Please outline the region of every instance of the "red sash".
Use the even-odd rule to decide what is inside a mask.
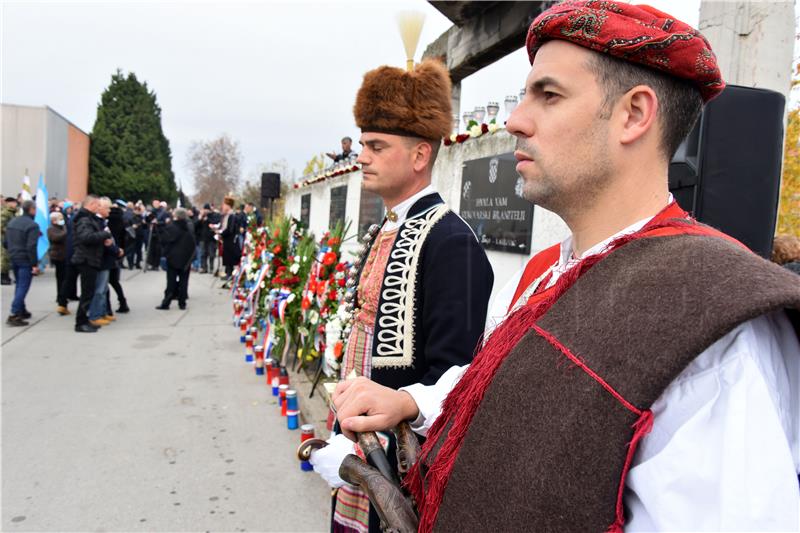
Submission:
[[[733,238],[711,227],[698,223],[674,201],[660,212],[635,234],[637,238],[668,236],[682,234],[717,236],[744,246]],[[531,258],[526,266],[508,310],[512,310],[517,301],[527,288],[546,272],[550,268],[557,263],[560,257],[561,247],[559,243],[538,253]],[[670,219],[676,219],[694,223],[693,225],[682,227],[655,227]],[[529,297],[529,303],[535,303],[545,296],[551,288],[537,288],[537,292]]]

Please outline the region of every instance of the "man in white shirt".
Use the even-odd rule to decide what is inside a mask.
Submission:
[[[433,386],[415,385],[391,392],[363,379],[340,384],[334,399],[344,433],[390,428],[405,419],[422,435],[428,435],[422,462],[409,483],[421,510],[420,530],[447,529],[457,524],[510,529],[526,525],[540,529],[638,531],[799,530],[800,526],[800,348],[790,317],[797,328],[798,286],[712,229],[692,224],[667,193],[667,167],[674,150],[692,126],[702,105],[725,87],[708,44],[693,28],[650,8],[603,2],[566,2],[545,12],[533,22],[526,44],[533,64],[525,97],[506,125],[517,138],[518,170],[525,180],[525,197],[560,214],[573,233],[566,241],[533,257],[526,270],[508,284],[493,304],[488,320],[500,319],[471,367],[452,367]],[[717,286],[705,287],[696,281],[723,264],[741,269],[728,287],[723,276],[712,277]],[[668,276],[677,269],[702,296],[699,301]],[[577,324],[553,325],[554,315],[569,323],[573,316],[594,318]],[[775,299],[761,307],[753,302],[774,288]],[[532,385],[517,391],[513,369]],[[662,354],[655,339],[676,339]],[[629,288],[619,273],[630,266]],[[674,356],[670,370],[654,370]],[[649,327],[624,329],[626,320]],[[623,331],[627,334],[606,340],[610,331]],[[561,364],[544,381],[539,374]],[[612,314],[605,330],[595,325]],[[654,375],[660,385],[641,385]],[[659,319],[671,327],[659,332]],[[725,291],[738,296],[725,301]],[[688,316],[684,325],[674,315]],[[698,349],[681,356],[687,346]]]

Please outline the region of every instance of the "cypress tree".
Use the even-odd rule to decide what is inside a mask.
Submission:
[[[172,169],[169,142],[163,134],[161,123],[161,110],[157,102],[155,92],[149,90],[146,83],[139,82],[134,73],[124,74],[118,69],[101,97],[97,110],[97,116],[90,138],[89,191],[96,194],[133,201],[141,199],[146,202],[156,199],[174,202],[178,196]]]

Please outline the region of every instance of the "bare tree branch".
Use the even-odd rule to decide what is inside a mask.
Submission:
[[[226,133],[217,138],[209,141],[196,141],[192,142],[187,152],[187,160],[186,165],[193,177],[196,193],[194,197],[195,203],[200,204],[208,202],[219,204],[225,195],[237,191],[240,185],[241,173],[240,166],[242,158],[238,141],[231,139]]]

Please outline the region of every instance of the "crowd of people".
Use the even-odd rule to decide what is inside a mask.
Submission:
[[[219,207],[209,203],[200,208],[169,207],[165,201],[153,200],[150,205],[89,195],[82,202],[74,203],[67,200],[50,199],[48,206],[50,224],[47,230],[49,248],[45,257],[39,257],[37,248],[42,229],[34,221],[36,206],[34,201],[11,197],[4,198],[1,216],[3,249],[1,274],[3,285],[17,284],[7,324],[11,326],[27,326],[32,315],[25,306],[25,299],[34,277],[49,265],[55,270],[56,311],[63,316],[70,315],[69,303],[76,300],[75,332],[93,332],[117,320],[116,314],[129,312],[130,308],[121,283],[121,269],[164,270],[168,279],[163,299],[156,309],[167,310],[174,299],[182,310],[187,307],[189,272],[215,275],[223,271],[227,283],[240,259],[244,230],[250,222],[262,223],[261,215],[253,202],[241,204],[237,211],[233,197],[226,197]],[[118,305],[114,311],[109,288],[113,289]]]

